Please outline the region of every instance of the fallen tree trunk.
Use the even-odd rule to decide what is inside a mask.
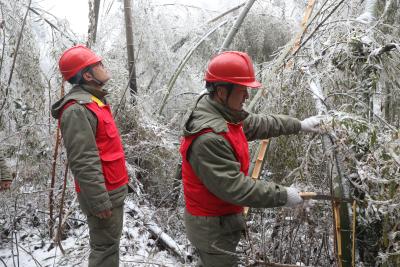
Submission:
[[[143,224],[152,236],[164,247],[172,253],[183,263],[187,263],[191,256],[190,254],[185,251],[180,244],[173,239],[173,238],[163,231],[161,227],[157,225],[154,221],[148,221],[148,218],[152,216],[146,216],[141,208],[134,204],[130,204],[128,208],[132,211],[127,213],[133,216],[132,213],[133,211],[134,215],[139,217],[139,220],[143,221]]]

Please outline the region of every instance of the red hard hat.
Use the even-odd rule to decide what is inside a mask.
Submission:
[[[248,54],[243,52],[233,51],[228,51],[221,53],[212,58],[208,65],[205,75],[204,79],[208,82],[226,82],[234,84],[242,85],[247,87],[256,88],[260,87],[262,85],[260,82],[256,81],[252,61]]]
[[[90,49],[83,45],[77,45],[70,48],[65,51],[62,55],[59,60],[59,68],[64,80],[68,80],[75,76],[78,72],[85,68],[102,60],[102,58],[98,56]]]

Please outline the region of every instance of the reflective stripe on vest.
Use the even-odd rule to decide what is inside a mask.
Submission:
[[[128,175],[125,163],[125,157],[118,129],[112,116],[109,105],[105,105],[98,99],[93,96],[92,98],[93,102],[84,105],[85,107],[94,113],[97,119],[97,126],[95,139],[98,150],[105,182],[106,189],[109,191],[116,189],[128,183]],[[77,192],[81,192],[79,186],[75,178],[75,188]],[[63,111],[70,106],[70,102],[63,106]]]
[[[213,131],[210,129],[206,129],[194,135],[182,138],[180,150],[182,158],[182,175],[186,208],[189,213],[195,216],[221,216],[231,214],[241,213],[243,211],[243,207],[232,204],[219,198],[209,191],[206,187],[196,175],[187,159],[187,152],[194,140],[200,135]],[[217,133],[224,137],[230,144],[237,160],[241,166],[240,171],[247,175],[249,167],[249,160],[250,160],[247,140],[243,131],[241,124],[227,123],[228,129],[227,133]]]

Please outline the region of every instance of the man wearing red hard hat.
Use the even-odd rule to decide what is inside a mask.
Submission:
[[[303,121],[283,115],[250,114],[243,109],[244,102],[249,98],[248,88],[257,88],[262,85],[255,78],[253,64],[250,58],[246,53],[234,51],[228,51],[219,54],[212,58],[208,65],[205,75],[206,86],[208,93],[200,96],[184,125],[183,136],[180,148],[182,159],[182,174],[185,202],[185,224],[188,238],[199,253],[203,266],[237,266],[236,248],[244,228],[243,207],[268,208],[282,206],[293,207],[303,202],[298,190],[292,187],[285,187],[274,183],[261,180],[253,180],[248,175],[250,161],[248,145],[248,141],[298,133],[302,130],[308,132],[318,132],[319,119],[314,116]]]
[[[91,251],[89,257],[89,267],[110,267],[119,266],[119,244],[123,223],[123,206],[127,191],[128,175],[125,163],[125,157],[119,133],[106,98],[107,92],[101,89],[111,77],[102,63],[102,59],[91,50],[83,45],[78,45],[64,51],[59,61],[59,69],[64,79],[73,85],[72,89],[61,99],[52,106],[52,116],[58,120],[67,153],[69,166],[75,179],[75,186],[78,196],[78,200],[81,208],[86,215],[89,229]]]

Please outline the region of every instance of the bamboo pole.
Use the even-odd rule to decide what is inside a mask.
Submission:
[[[248,13],[255,1],[256,0],[249,0],[246,4],[244,8],[235,22],[227,36],[224,41],[219,51],[219,53],[224,51],[228,49],[228,48],[232,42],[233,39],[237,33],[243,22]]]
[[[337,203],[333,202],[333,210],[335,214],[334,220],[335,224],[335,231],[337,236],[336,241],[338,263],[340,267],[350,267],[352,262],[351,257],[352,257],[351,250],[351,238],[350,231],[351,227],[348,203],[344,202]],[[344,161],[335,149],[335,144],[331,137],[327,133],[321,137],[324,151],[324,154],[328,156],[327,167],[327,174],[331,180],[331,195],[337,198],[342,198],[347,197],[349,191],[346,178],[345,178],[342,170],[343,162]],[[310,89],[314,96],[316,109],[318,110],[319,114],[326,114],[328,111],[324,102],[324,97],[318,77],[313,77],[308,70],[307,72],[310,77]],[[338,204],[341,207],[337,207]]]
[[[260,141],[258,152],[255,156],[255,160],[252,160],[253,167],[251,167],[251,176],[253,180],[259,179],[263,165],[264,165],[266,158],[265,156],[269,145],[269,140],[265,139]],[[289,45],[290,51],[296,51],[299,49],[302,37],[306,30],[308,22],[315,4],[315,0],[309,0],[301,24],[301,30],[296,36],[293,42],[293,46]],[[244,207],[244,215],[247,216],[250,207]],[[254,101],[252,106],[250,103],[249,110],[252,110],[254,106]],[[289,64],[285,67],[289,67],[293,64]],[[285,58],[282,58],[282,62],[283,60]],[[271,72],[274,73],[275,71]],[[286,55],[286,53],[283,54]]]
[[[356,205],[357,205],[355,200],[353,200],[352,208],[353,212],[353,216],[352,231],[352,267],[356,267],[355,262],[355,255],[356,241],[355,243],[356,237]]]
[[[129,85],[132,105],[136,103],[137,87],[136,69],[135,65],[134,46],[133,26],[132,11],[132,7],[131,0],[124,0],[124,12],[125,20],[126,38],[127,52],[128,60],[129,74],[130,72],[129,79]]]
[[[340,206],[338,202],[333,201],[333,207],[335,228],[335,232],[337,247],[338,267],[342,267],[343,258],[342,249],[342,242],[341,227],[340,210]]]
[[[164,97],[161,103],[160,108],[157,115],[161,115],[167,100],[171,92],[172,88],[176,81],[185,64],[186,64],[190,57],[198,46],[205,40],[204,36],[197,45],[186,54],[184,58],[181,62],[174,74],[171,78],[168,84],[167,88],[167,92]],[[256,0],[249,0],[246,4],[244,8],[241,12],[238,18],[231,29],[224,41],[223,44],[219,50],[221,52],[227,49],[231,43],[233,39],[241,25],[248,12]],[[222,23],[212,31],[206,34],[210,34],[227,22]],[[232,9],[236,10],[237,8]]]
[[[269,146],[269,140],[267,139],[263,140],[261,140],[260,143],[257,155],[253,169],[251,171],[251,177],[254,181],[255,180],[259,179],[261,172],[263,166],[265,161],[265,155],[267,150]],[[244,211],[243,212],[244,216],[247,216],[249,209],[249,207],[244,207]]]
[[[268,82],[275,74],[276,71],[284,65],[285,58],[289,55],[291,51],[293,51],[293,47],[296,43],[298,39],[299,35],[298,35],[290,41],[289,41],[286,47],[282,52],[275,62],[275,63],[265,79],[263,80]],[[248,110],[253,111],[256,103],[257,103],[261,96],[265,95],[265,88],[261,88],[256,94],[253,98],[248,106]],[[322,5],[318,12],[314,15],[312,19],[307,23],[300,35],[303,36],[307,30],[309,25],[313,22],[318,14],[320,14],[322,9],[326,4],[330,0],[326,0]],[[299,49],[294,50],[292,57],[298,52],[301,47],[303,47],[313,34],[317,31],[315,29],[308,37],[306,41],[302,42],[299,46]],[[337,7],[343,3],[343,1],[336,6],[334,12],[337,8]],[[327,18],[334,13],[331,11]],[[322,24],[320,23],[317,28]],[[327,20],[325,19],[323,22]]]
[[[221,18],[230,13],[240,8],[245,5],[245,2],[244,2],[240,4],[220,14],[207,22],[206,24],[209,24],[216,21]]]
[[[209,31],[197,42],[195,44],[185,55],[181,62],[179,64],[173,75],[169,81],[167,87],[166,91],[167,91],[162,101],[161,102],[160,108],[157,115],[161,115],[166,103],[169,96],[176,81],[184,67],[192,55],[201,44],[213,33],[228,22],[228,20],[225,20]]]
[[[0,76],[1,78],[2,67],[5,53],[6,45],[6,36],[5,27],[4,14],[3,7],[4,6],[0,5],[0,9],[2,17],[2,19],[0,22],[0,29],[2,30],[3,36],[2,49],[0,61]],[[0,87],[1,93],[2,91],[1,80],[0,82]]]

